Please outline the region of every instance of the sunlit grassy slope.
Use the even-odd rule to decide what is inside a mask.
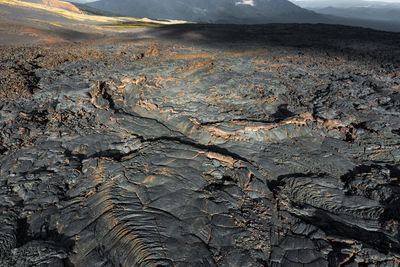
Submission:
[[[56,14],[65,18],[77,21],[84,22],[89,22],[97,24],[105,23],[109,25],[107,26],[126,27],[150,26],[161,25],[176,24],[187,23],[183,21],[170,20],[166,21],[161,21],[153,20],[145,18],[141,19],[128,17],[113,17],[93,15],[83,14],[76,13],[68,10],[56,7],[52,7],[44,4],[28,2],[21,1],[15,0],[0,0],[0,4],[29,8],[35,9],[42,10]]]

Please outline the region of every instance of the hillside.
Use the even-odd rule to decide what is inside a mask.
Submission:
[[[109,12],[138,17],[145,17],[161,19],[181,19],[194,22],[208,23],[237,24],[292,23],[320,23],[346,25],[364,27],[388,31],[400,32],[400,22],[397,18],[396,10],[389,11],[380,15],[380,19],[378,18],[379,12],[372,16],[367,13],[363,15],[362,10],[357,12],[352,15],[351,10],[340,10],[333,9],[331,13],[325,10],[315,9],[312,11],[302,8],[286,0],[262,0],[246,1],[220,0],[216,1],[206,0],[202,1],[156,0],[143,1],[139,0],[101,0],[96,2],[88,3],[88,5],[97,9]]]
[[[208,0],[200,1],[192,0],[188,1],[170,0],[151,0],[147,1],[135,0],[103,0],[87,4],[93,7],[113,12],[120,14],[138,17],[145,17],[157,19],[177,19],[198,22],[221,23],[255,23],[278,22],[312,22],[317,20],[319,16],[313,12],[301,8],[286,0],[255,0],[250,4],[239,4],[239,1],[227,0]]]
[[[111,12],[106,11],[95,8],[92,7],[81,3],[72,3],[83,12],[86,14],[92,15],[107,16],[111,17],[115,17],[122,16]]]
[[[0,45],[4,44],[33,43],[48,43],[71,42],[94,38],[101,36],[122,33],[133,33],[142,30],[140,26],[150,26],[154,27],[173,23],[175,24],[186,23],[182,21],[159,21],[129,17],[108,16],[109,12],[100,12],[91,8],[82,7],[82,10],[73,4],[61,1],[37,0],[22,1],[14,0],[0,0]]]
[[[65,1],[53,0],[22,0],[23,2],[27,2],[41,4],[46,5],[44,6],[59,8],[63,9],[80,14],[84,14],[83,13],[78,7],[71,3]]]

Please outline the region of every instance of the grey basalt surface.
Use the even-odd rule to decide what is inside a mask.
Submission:
[[[0,266],[358,266],[398,266],[400,259],[399,219],[400,181],[400,60],[399,35],[347,27],[319,25],[276,25],[259,26],[230,26],[194,25],[172,26],[141,35],[94,41],[89,45],[102,57],[87,56],[49,65],[43,63],[47,55],[45,51],[28,62],[37,78],[30,97],[0,102]],[[47,49],[68,53],[68,47],[51,46]]]

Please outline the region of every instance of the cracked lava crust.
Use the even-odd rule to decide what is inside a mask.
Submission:
[[[341,26],[276,24],[255,26],[186,25],[165,27],[141,34],[83,41],[79,43],[7,47],[1,48],[0,107],[0,266],[358,266],[398,266],[400,259],[399,221],[400,217],[400,46],[400,35]]]

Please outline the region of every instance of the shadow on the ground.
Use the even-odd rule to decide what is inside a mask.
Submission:
[[[204,24],[186,24],[182,25],[165,26],[154,30],[152,33],[163,39],[175,41],[182,41],[189,44],[199,44],[222,48],[247,47],[250,49],[267,46],[271,47],[286,47],[315,49],[329,53],[339,53],[351,57],[363,57],[367,59],[389,64],[396,68],[400,66],[400,33],[387,32],[374,30],[365,28],[337,25],[319,24],[277,24],[255,25],[226,25]]]

